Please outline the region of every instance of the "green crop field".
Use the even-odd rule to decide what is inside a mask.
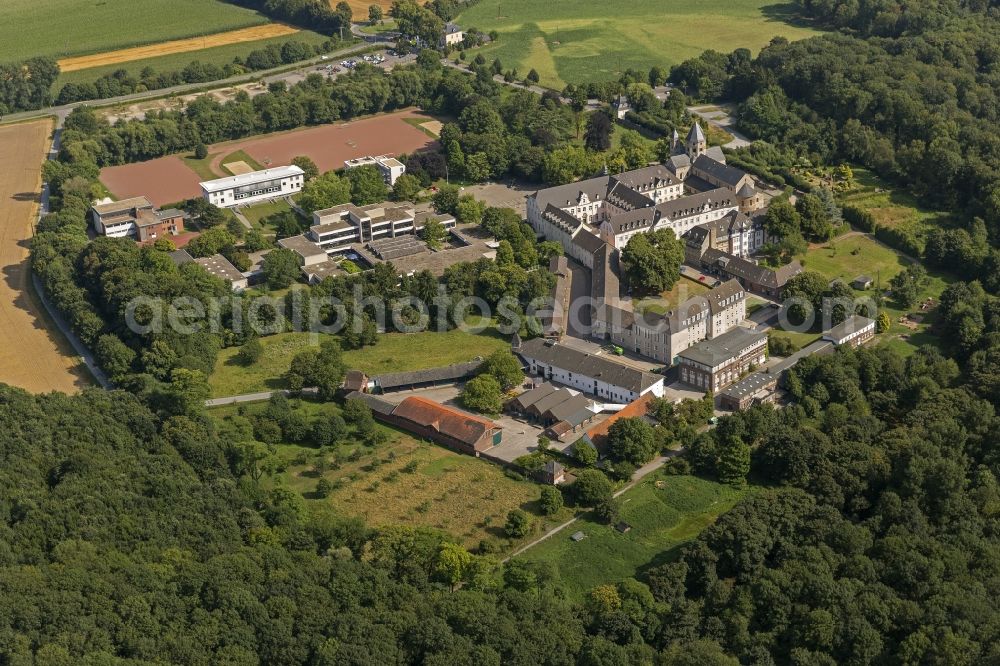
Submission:
[[[610,526],[593,520],[589,515],[517,557],[530,561],[546,561],[555,566],[564,585],[572,596],[579,597],[596,585],[618,582],[628,577],[641,576],[644,569],[676,557],[680,546],[695,537],[735,504],[744,494],[727,486],[691,476],[672,476],[660,473],[648,476],[618,499],[622,502],[621,518],[633,527],[628,533],[620,533]],[[569,537],[580,530],[586,537],[576,543]]]
[[[647,69],[653,65],[670,66],[710,48],[728,53],[739,46],[756,52],[777,35],[793,40],[817,34],[809,26],[798,23],[791,3],[776,4],[767,0],[637,0],[612,4],[601,0],[507,0],[499,2],[481,2],[462,13],[456,21],[463,27],[476,27],[485,32],[499,31],[499,40],[481,50],[488,59],[499,58],[506,69],[516,67],[522,78],[532,67],[538,71],[542,85],[560,89],[568,82],[582,82],[617,78],[619,72],[628,68]]]
[[[87,54],[225,31],[267,23],[267,18],[253,11],[217,0],[101,0],[85,2],[78,0],[4,0],[2,7],[3,20],[0,24],[0,62],[14,61],[34,56],[62,56]]]

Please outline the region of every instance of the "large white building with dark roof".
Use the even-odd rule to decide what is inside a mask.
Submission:
[[[562,244],[567,253],[573,255],[572,241],[581,232],[588,231],[620,250],[637,234],[668,228],[680,237],[700,225],[710,224],[738,211],[747,215],[762,208],[762,198],[749,174],[726,164],[721,149],[709,148],[701,126],[695,123],[683,145],[675,133],[673,141],[673,155],[665,164],[656,164],[615,175],[602,175],[582,181],[538,191],[529,196],[526,203],[528,221],[537,232]]]
[[[530,373],[597,397],[609,403],[628,404],[647,392],[661,398],[664,393],[664,377],[615,362],[607,357],[590,354],[541,338],[537,338],[519,344],[512,350],[524,360]]]

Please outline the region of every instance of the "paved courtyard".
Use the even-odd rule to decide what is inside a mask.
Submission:
[[[503,436],[501,444],[487,451],[491,456],[510,462],[537,449],[538,439],[542,434],[542,428],[514,418],[505,413],[491,420],[503,426]],[[450,385],[424,389],[386,393],[381,397],[397,404],[407,397],[415,395],[465,411],[457,399],[463,385]]]

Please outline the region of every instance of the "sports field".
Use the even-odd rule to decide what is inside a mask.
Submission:
[[[3,19],[0,23],[0,62],[14,61],[34,56],[49,56],[56,57],[94,53],[216,33],[268,23],[267,18],[251,10],[217,0],[95,0],[85,2],[78,0],[4,0],[1,4]]]
[[[409,118],[427,118],[414,111],[407,110],[362,119],[292,131],[269,134],[211,146],[207,169],[218,177],[229,175],[221,168],[224,160],[241,151],[257,163],[267,166],[288,165],[295,156],[306,155],[312,158],[321,171],[343,168],[345,160],[368,155],[411,153],[427,146],[433,140],[405,120]],[[117,199],[145,195],[158,206],[201,195],[198,184],[206,174],[203,168],[201,177],[187,165],[181,156],[173,155],[145,162],[106,168],[101,171],[101,181]]]
[[[480,50],[488,59],[499,58],[505,69],[515,67],[523,78],[532,67],[538,71],[541,85],[561,89],[568,82],[582,82],[617,78],[619,72],[629,68],[647,69],[654,65],[668,67],[708,49],[729,52],[738,47],[746,47],[756,52],[776,35],[795,40],[816,34],[807,26],[794,24],[793,4],[776,4],[768,0],[634,0],[609,4],[606,0],[506,0],[500,3],[482,2],[462,13],[456,21],[463,27],[476,27],[485,32],[496,30],[501,34],[497,42]]]
[[[62,72],[68,72],[128,62],[178,53],[185,53],[210,48],[296,34],[299,30],[283,24],[266,24],[264,25],[179,40],[174,40],[148,45],[60,59],[58,63]]]
[[[89,377],[67,342],[54,328],[32,290],[28,245],[37,215],[39,195],[41,188],[41,165],[50,141],[51,120],[0,127],[0,145],[5,159],[0,162],[0,263],[4,276],[0,284],[0,381],[34,392],[64,391],[73,392],[88,384]]]

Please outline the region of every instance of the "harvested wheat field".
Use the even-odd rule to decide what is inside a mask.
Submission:
[[[369,7],[374,4],[378,4],[382,9],[385,17],[388,18],[389,11],[393,3],[393,0],[346,0],[352,11],[353,20],[357,22],[363,22],[367,21]],[[340,0],[330,0],[329,5],[334,9]],[[425,4],[423,0],[418,0],[418,4]]]
[[[269,24],[185,39],[169,41],[149,45],[82,56],[63,58],[58,61],[61,72],[69,72],[102,66],[161,56],[194,51],[210,48],[296,34],[300,30],[283,24]]]
[[[37,393],[53,391],[73,392],[89,384],[89,378],[67,341],[46,321],[43,309],[32,290],[28,246],[37,214],[41,183],[40,167],[49,145],[52,122],[47,120],[0,127],[0,143],[5,158],[0,162],[0,259],[4,277],[0,285],[0,381]]]

